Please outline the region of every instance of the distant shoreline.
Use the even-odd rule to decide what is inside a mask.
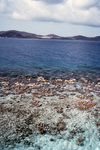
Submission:
[[[88,41],[86,40],[91,41],[100,41],[100,36],[92,37],[88,37],[80,35],[68,37],[64,37],[53,34],[43,35],[39,35],[31,33],[20,31],[14,30],[11,30],[7,31],[0,31],[0,38],[17,38],[32,39],[53,39],[68,40],[84,40]]]

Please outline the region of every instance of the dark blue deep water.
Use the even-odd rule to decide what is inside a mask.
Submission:
[[[67,73],[71,73],[73,72],[79,74],[84,74],[88,73],[93,74],[99,74],[100,72],[100,42],[92,41],[80,41],[72,40],[74,41],[67,40],[63,40],[39,39],[13,39],[1,38],[0,41],[0,75],[4,75],[2,76],[8,75],[12,76],[23,75],[28,75],[35,76],[42,75],[47,77],[54,76],[61,76]]]

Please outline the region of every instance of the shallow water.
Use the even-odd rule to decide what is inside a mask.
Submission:
[[[38,78],[36,79],[32,78],[20,77],[15,78],[9,77],[0,77],[0,84],[1,85],[0,92],[0,148],[6,150],[39,150],[39,149],[44,150],[96,150],[100,149],[99,141],[100,139],[100,134],[99,130],[100,122],[99,113],[100,109],[99,104],[100,92],[100,82],[96,80],[95,82],[86,79],[82,77],[79,79],[68,79],[70,80],[64,79],[56,79],[46,80],[42,78]],[[83,105],[81,109],[77,109],[80,107],[76,103],[78,102],[85,102],[90,105],[89,108]],[[45,132],[41,135],[39,130],[41,127],[36,126],[41,123],[44,123],[43,127]],[[82,138],[81,142],[77,143],[77,139],[80,137]],[[49,132],[44,128],[48,125],[50,131]],[[21,98],[21,93],[25,93],[24,97]],[[41,103],[38,108],[37,102]],[[67,127],[62,126],[61,123],[65,125]],[[60,124],[62,127],[60,130],[59,126]],[[60,113],[60,108],[61,106],[62,110]],[[63,121],[58,121],[60,119]],[[59,110],[57,113],[57,109]]]

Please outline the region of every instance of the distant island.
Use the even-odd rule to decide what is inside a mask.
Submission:
[[[68,37],[64,37],[53,34],[43,35],[39,35],[31,33],[20,31],[14,30],[11,30],[7,31],[0,31],[0,38],[22,38],[37,39],[58,39],[73,40],[89,40],[96,41],[100,41],[100,36],[92,37],[88,37],[80,35]]]

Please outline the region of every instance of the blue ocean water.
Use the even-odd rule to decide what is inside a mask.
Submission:
[[[100,72],[100,42],[94,41],[85,41],[77,40],[79,41],[74,40],[70,41],[71,40],[65,40],[45,39],[13,39],[1,38],[0,41],[0,74],[3,75],[31,75],[36,76],[40,74],[47,76],[56,75],[54,74],[59,75],[70,72],[86,72],[84,73],[89,72],[96,73]]]

